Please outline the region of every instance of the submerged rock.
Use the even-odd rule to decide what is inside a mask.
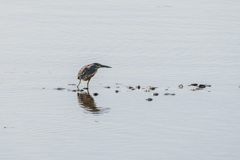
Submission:
[[[54,88],[54,90],[65,90],[65,88]]]
[[[93,93],[94,96],[98,96],[100,94],[97,93]]]
[[[131,86],[126,87],[129,89],[133,89],[133,87]]]
[[[155,87],[149,86],[147,88],[151,90],[154,90],[159,87]]]
[[[206,86],[207,85],[199,84],[198,87],[201,88],[205,88]]]
[[[103,87],[106,88],[110,89],[110,86],[105,86],[107,87]]]
[[[147,98],[146,100],[148,101],[152,101],[152,98]]]

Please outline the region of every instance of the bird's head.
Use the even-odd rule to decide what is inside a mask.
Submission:
[[[112,68],[112,67],[100,64],[101,63],[93,63],[93,65],[94,65],[98,68]]]

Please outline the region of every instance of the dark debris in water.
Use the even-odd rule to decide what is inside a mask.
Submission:
[[[105,86],[107,87],[103,87],[109,89],[110,89],[110,86]]]
[[[147,88],[151,90],[154,90],[159,87],[148,86]]]
[[[207,85],[199,84],[198,87],[201,88],[205,88],[206,86]]]
[[[145,99],[148,101],[152,101],[154,99],[150,98]]]
[[[196,88],[192,89],[189,90],[193,91],[202,90],[207,87],[211,87],[211,85],[205,84],[200,84],[195,83],[188,85],[191,86],[196,86]]]
[[[54,88],[54,90],[65,90],[67,88]]]
[[[174,96],[176,94],[174,93],[166,93],[163,95],[170,95]]]
[[[94,96],[98,96],[100,94],[97,93],[93,93]]]

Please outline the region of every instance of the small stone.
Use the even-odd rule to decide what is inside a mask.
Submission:
[[[133,90],[135,90],[135,88],[130,89]]]
[[[173,96],[176,94],[174,93],[170,94]]]
[[[192,83],[194,84],[190,84],[190,86],[198,86],[198,84],[196,83]]]
[[[131,89],[134,87],[129,86],[126,88]]]
[[[147,98],[146,100],[148,101],[152,101],[152,98]]]
[[[143,90],[146,92],[150,92],[151,91],[147,89]]]
[[[166,93],[163,95],[169,95],[171,93]]]
[[[181,83],[178,87],[182,89],[183,87],[183,85]]]
[[[103,87],[106,88],[110,89],[110,86],[105,86],[107,87]]]
[[[151,94],[154,96],[158,96],[160,94],[156,93]]]
[[[72,92],[76,92],[78,90],[72,90]]]
[[[135,87],[138,89],[140,89],[141,88],[139,84],[138,86]]]
[[[120,91],[116,90],[115,89],[115,93],[118,93]]]
[[[154,90],[159,87],[155,87],[149,86],[147,88],[151,90]]]
[[[55,90],[65,90],[65,88],[55,88]]]
[[[205,88],[206,86],[202,84],[199,84],[198,87],[201,88]]]
[[[98,93],[93,93],[94,96],[98,96]]]

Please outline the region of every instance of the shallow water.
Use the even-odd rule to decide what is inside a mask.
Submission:
[[[239,159],[240,137],[240,114],[239,105],[240,85],[239,81],[240,63],[240,34],[239,1],[233,1],[181,1],[130,1],[91,1],[87,2],[73,1],[50,1],[33,2],[28,0],[19,2],[14,0],[1,2],[0,11],[1,24],[0,39],[1,52],[0,67],[1,78],[0,83],[0,123],[1,133],[0,159],[141,159]],[[100,69],[90,82],[90,95],[75,92],[71,92],[77,87],[67,84],[78,84],[77,73],[82,66],[94,62],[102,63],[113,67],[109,69]],[[144,93],[143,89],[130,90],[126,87],[139,85],[143,87],[156,86],[156,90]],[[202,90],[191,91],[194,87],[188,85],[192,83],[212,85]],[[86,87],[87,83],[82,81],[80,88]],[[58,87],[65,88],[65,90],[53,90]],[[175,92],[175,96],[163,94]],[[183,89],[178,88],[178,84],[183,84]],[[152,93],[160,94],[152,97]],[[151,97],[153,101],[145,101]],[[103,88],[110,85],[111,89]],[[99,93],[98,97],[92,94]],[[119,89],[119,93],[114,92]]]

